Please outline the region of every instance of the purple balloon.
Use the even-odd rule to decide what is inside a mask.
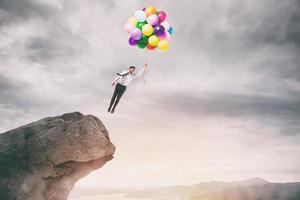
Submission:
[[[130,32],[132,33],[130,33],[132,38],[136,40],[138,40],[142,37],[142,33],[140,29],[136,28],[135,28]]]
[[[154,31],[155,35],[160,36],[162,36],[165,32],[165,28],[161,25],[157,25],[154,27]]]
[[[130,37],[128,42],[129,42],[130,45],[133,46],[137,45],[138,41],[133,38]]]

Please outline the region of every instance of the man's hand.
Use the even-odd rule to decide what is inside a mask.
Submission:
[[[113,82],[112,85],[113,87],[115,84],[115,82]]]

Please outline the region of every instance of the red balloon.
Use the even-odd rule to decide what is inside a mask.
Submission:
[[[152,50],[154,50],[156,47],[149,44],[147,44],[147,49]]]
[[[164,21],[165,21],[166,17],[166,13],[163,11],[159,11],[157,15],[158,15],[160,23]]]

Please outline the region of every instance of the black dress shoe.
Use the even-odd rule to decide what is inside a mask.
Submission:
[[[108,112],[112,111],[111,110],[111,108],[108,108]]]
[[[110,111],[112,112],[111,113],[113,114],[115,110],[114,109]]]

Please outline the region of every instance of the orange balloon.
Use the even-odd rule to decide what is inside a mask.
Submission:
[[[152,6],[147,6],[145,10],[146,15],[149,16],[152,14],[156,14],[157,12],[156,8]]]

